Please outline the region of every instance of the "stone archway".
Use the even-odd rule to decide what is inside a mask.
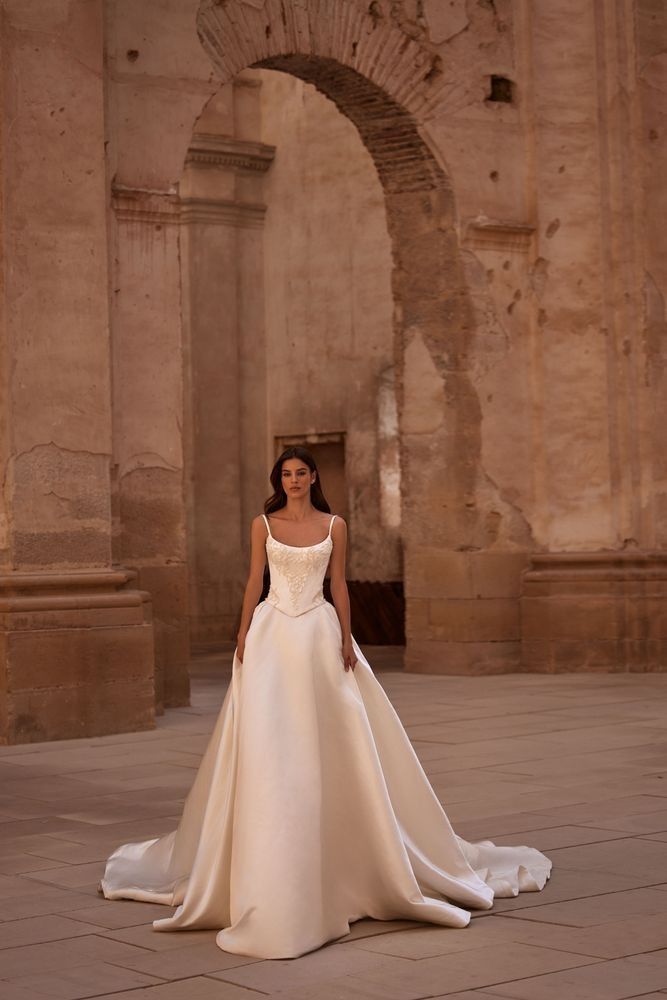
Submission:
[[[372,157],[384,190],[388,228],[392,239],[395,353],[401,428],[401,459],[403,471],[403,538],[408,644],[407,665],[422,669],[431,637],[422,616],[424,587],[438,599],[438,577],[451,575],[453,552],[457,570],[461,551],[474,549],[479,528],[474,499],[480,453],[480,407],[465,364],[471,331],[471,312],[459,254],[454,197],[447,175],[420,131],[422,125],[446,99],[452,85],[444,81],[437,54],[383,17],[374,3],[365,12],[352,3],[204,0],[198,14],[198,36],[224,82],[251,65],[290,73],[316,86],[353,122]],[[468,652],[479,655],[480,649],[461,642],[455,666],[465,669]],[[451,580],[446,595],[468,599],[467,583],[453,593]],[[478,602],[477,612],[484,613],[484,602]]]

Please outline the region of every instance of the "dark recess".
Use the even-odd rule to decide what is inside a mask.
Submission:
[[[493,75],[490,78],[490,90],[486,100],[490,102],[513,103],[513,83],[509,78]]]

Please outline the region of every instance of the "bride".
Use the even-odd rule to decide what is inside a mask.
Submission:
[[[491,841],[470,844],[455,834],[393,708],[352,635],[345,572],[346,524],[329,510],[312,454],[296,445],[283,451],[270,474],[274,492],[251,528],[251,560],[230,684],[176,831],[152,840],[119,846],[108,859],[100,888],[107,899],[128,898],[178,907],[172,915],[153,921],[154,930],[217,928],[217,943],[224,951],[261,958],[295,958],[349,932],[351,922],[366,916],[380,920],[411,919],[460,928],[470,923],[470,909],[491,909],[494,897],[541,890],[549,876],[552,862],[535,848],[495,846]],[[266,558],[271,582],[267,598],[259,604]],[[329,566],[333,607],[323,596],[322,583]]]

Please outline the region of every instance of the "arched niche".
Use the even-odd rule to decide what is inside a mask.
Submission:
[[[327,3],[278,0],[203,0],[197,21],[200,40],[223,82],[233,79],[241,70],[254,66],[290,73],[316,86],[353,122],[373,160],[383,187],[393,260],[394,337],[403,478],[402,517],[408,633],[429,640],[420,622],[411,618],[411,601],[419,592],[431,565],[446,570],[447,552],[478,547],[479,518],[474,501],[480,455],[480,408],[466,365],[472,318],[459,252],[453,191],[446,173],[423,134],[423,124],[446,99],[449,87],[436,54],[382,15],[377,4],[364,8],[352,2]]]

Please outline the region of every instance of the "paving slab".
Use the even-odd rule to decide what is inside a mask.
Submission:
[[[519,976],[543,976],[551,972],[596,963],[600,960],[584,956],[517,943],[506,943],[415,961],[407,961],[400,967],[393,965],[385,967],[372,968],[355,974],[356,978],[382,985],[391,985],[393,989],[405,988],[405,999],[417,988],[423,997],[473,988],[484,987],[512,980]]]
[[[520,942],[524,939],[517,921],[503,920],[502,916],[489,920],[475,916],[467,927],[458,929],[431,926],[362,939],[354,944],[357,948],[387,955],[415,960],[429,958],[503,944],[510,941]]]
[[[229,953],[222,950],[215,944],[215,932],[180,932],[180,947],[174,946],[160,952],[136,949],[135,953],[123,959],[122,963],[123,967],[166,980],[177,980],[207,974],[219,973],[232,982],[236,982],[235,975],[238,971],[254,965],[264,966],[266,963],[255,958]],[[204,935],[205,939],[198,942],[199,935]],[[157,937],[166,932],[154,932]]]
[[[38,893],[15,896],[3,899],[0,905],[0,921],[4,923],[52,913],[67,913],[76,908],[102,906],[104,902],[100,897],[92,900],[88,894],[77,891],[44,886]]]
[[[2,953],[5,949],[60,940],[66,940],[94,933],[99,929],[93,925],[59,914],[49,914],[4,923],[0,930],[0,969],[2,965]]]
[[[583,895],[569,900],[550,903],[547,898],[533,906],[517,906],[512,909],[493,906],[496,913],[503,912],[508,918],[526,921],[531,920],[547,923],[552,923],[575,927],[584,927],[603,924],[616,919],[624,919],[629,916],[648,918],[664,915],[663,919],[667,922],[667,902],[664,898],[666,894],[654,887],[623,891],[614,891],[607,893],[599,893],[593,896]]]
[[[624,832],[584,826],[566,825],[526,831],[521,836],[532,846],[543,852],[552,852],[558,848],[583,845],[589,843],[598,843],[624,838]],[[494,836],[494,842],[499,845],[513,845],[516,841],[516,833]]]
[[[241,967],[229,968],[215,974],[215,978],[261,992],[274,993],[289,991],[307,987],[312,988],[328,980],[373,971],[383,982],[385,978],[392,979],[412,970],[412,963],[396,957],[363,951],[350,944],[339,944],[326,946],[294,960],[272,960],[257,962]]]
[[[100,990],[125,990],[160,983],[158,979],[144,975],[104,962],[97,962],[93,964],[51,970],[47,973],[38,973],[8,980],[9,985],[22,988],[28,993],[32,991],[60,1000],[82,1000],[86,998],[99,996]]]
[[[97,995],[95,1000],[258,1000],[263,994],[202,976],[196,976],[146,988]]]
[[[586,926],[558,925],[496,916],[492,919],[498,930],[508,934],[513,940],[587,955],[594,957],[611,959],[652,952],[667,948],[667,919],[657,919],[653,913],[632,913],[637,907],[628,906],[627,919],[620,918],[621,910],[601,914],[603,922]]]
[[[141,957],[146,953],[141,949],[93,935],[88,935],[55,942],[35,944],[29,947],[23,946],[3,949],[0,955],[2,961],[1,974],[3,979],[13,980],[30,975],[55,972],[60,969],[80,965],[90,965],[100,962],[107,962],[112,965],[131,968],[125,964]]]
[[[13,854],[8,854],[0,857],[0,874],[4,875],[21,874],[26,874],[35,871],[52,868],[53,864],[52,860],[27,853],[17,853]]]
[[[609,961],[537,977],[527,977],[514,982],[507,982],[487,990],[491,995],[518,1000],[615,1000],[626,1000],[661,991],[667,985],[667,950],[656,953]]]

